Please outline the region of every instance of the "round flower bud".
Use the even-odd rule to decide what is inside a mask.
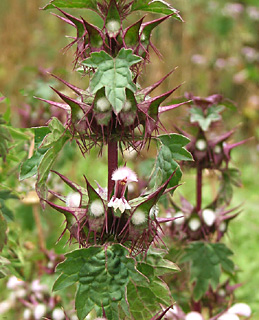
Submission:
[[[95,106],[96,110],[100,112],[106,112],[111,110],[111,105],[107,98],[106,97],[102,97],[100,98],[96,101]]]
[[[201,151],[205,151],[207,147],[207,142],[203,139],[199,139],[197,140],[195,145],[198,150]]]
[[[184,214],[180,211],[178,212],[174,215],[174,218],[178,218],[174,220],[173,219],[174,224],[178,225],[182,225],[184,223],[185,219]]]
[[[197,312],[193,311],[194,312],[190,312],[185,316],[185,320],[203,320],[203,318],[201,314]]]
[[[39,320],[46,314],[47,310],[46,306],[43,304],[38,304],[35,308],[33,313],[36,320]]]
[[[70,193],[69,193],[66,199],[66,206],[69,207],[76,208],[80,207],[81,197],[80,193],[74,192]]]
[[[222,297],[225,297],[226,295],[226,291],[222,288],[218,290],[218,295]]]
[[[102,201],[99,199],[95,200],[90,204],[90,213],[95,217],[99,217],[103,215],[105,211],[104,212],[104,207]]]
[[[193,231],[197,231],[201,226],[201,222],[199,218],[198,217],[194,217],[190,219],[188,223],[189,228]]]
[[[228,312],[223,314],[217,319],[220,320],[240,320],[238,316],[234,314],[228,313]]]
[[[108,32],[109,36],[113,37],[117,35],[119,31],[121,26],[120,27],[120,22],[115,20],[111,20],[107,22],[106,27],[106,28]]]
[[[214,223],[216,219],[216,216],[214,211],[210,209],[205,209],[204,211],[203,209],[202,216],[204,221],[207,226],[211,227]]]
[[[26,308],[23,313],[23,318],[24,320],[28,320],[31,319],[32,311],[30,309]]]
[[[227,223],[224,221],[222,221],[219,226],[219,230],[222,232],[225,232],[227,228]]]
[[[52,313],[52,319],[55,320],[61,320],[65,319],[65,315],[62,309],[60,308],[55,308]]]
[[[128,100],[126,98],[126,100],[123,105],[122,110],[123,112],[127,112],[131,110],[132,106],[132,103]]]
[[[244,303],[235,303],[230,309],[229,307],[228,313],[230,313],[246,317],[250,317],[252,312],[250,306]]]
[[[8,289],[15,290],[19,288],[24,285],[24,281],[23,280],[19,280],[17,277],[13,276],[11,276],[8,281],[6,286],[7,286]]]
[[[222,150],[221,146],[220,145],[216,145],[214,148],[214,152],[217,154],[221,154]]]
[[[138,209],[134,212],[134,213],[131,218],[131,222],[135,225],[139,225],[143,224],[146,220],[146,218],[145,214],[142,210]]]

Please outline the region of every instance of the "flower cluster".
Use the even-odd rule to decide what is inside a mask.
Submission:
[[[86,178],[86,189],[72,182],[61,174],[55,172],[67,185],[73,189],[73,192],[64,197],[49,189],[50,193],[65,203],[66,206],[58,205],[48,200],[47,203],[52,207],[65,215],[66,219],[66,227],[63,234],[67,228],[70,233],[70,240],[75,239],[83,247],[87,247],[92,244],[102,244],[105,242],[116,242],[123,243],[130,248],[133,253],[146,251],[153,242],[160,240],[159,230],[161,230],[160,223],[174,220],[174,218],[165,219],[157,217],[155,208],[159,199],[163,194],[172,176],[154,192],[127,201],[126,195],[127,187],[129,183],[138,181],[137,176],[130,168],[124,166],[115,170],[112,175],[112,179],[115,183],[113,195],[108,200],[106,191],[98,185],[97,191],[93,188]]]

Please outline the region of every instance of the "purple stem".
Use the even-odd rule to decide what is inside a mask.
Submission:
[[[114,171],[114,170],[118,168],[118,146],[117,141],[109,141],[108,144],[108,200],[110,199],[113,191],[115,182],[110,178],[112,178],[112,174]]]
[[[197,169],[196,186],[196,196],[197,202],[196,209],[198,213],[201,209],[202,205],[202,170],[203,170],[199,163]]]

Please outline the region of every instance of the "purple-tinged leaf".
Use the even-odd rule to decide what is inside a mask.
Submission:
[[[79,185],[73,182],[63,175],[54,170],[51,171],[53,172],[59,176],[68,186],[76,192],[79,192],[81,194],[87,195],[87,190]]]
[[[159,113],[159,114],[164,112],[172,110],[186,104],[187,103],[191,102],[191,100],[188,101],[176,104],[165,106],[159,107],[158,111]]]
[[[86,30],[88,32],[89,40],[90,47],[92,52],[95,51],[99,51],[104,48],[103,47],[105,42],[104,36],[100,29],[97,27],[89,23],[82,18],[83,23]]]
[[[140,36],[139,34],[141,25],[145,17],[143,17],[140,19],[132,25],[128,27],[124,30],[124,34],[123,38],[125,46],[128,48],[134,48],[139,44]]]
[[[79,95],[84,94],[85,92],[85,90],[79,88],[71,84],[57,76],[53,74],[50,75],[52,76],[64,84],[72,90]]]

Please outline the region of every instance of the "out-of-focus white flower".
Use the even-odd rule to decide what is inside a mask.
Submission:
[[[233,79],[234,83],[238,84],[242,84],[243,83],[247,80],[248,76],[247,70],[245,69],[244,69],[240,71],[233,76]]]
[[[215,67],[219,69],[224,69],[226,67],[227,63],[227,62],[226,60],[222,58],[218,58],[215,63]]]
[[[226,291],[222,288],[218,290],[218,295],[222,297],[225,297],[226,295]]]
[[[205,140],[203,139],[198,139],[196,142],[195,147],[196,145],[196,147],[199,151],[203,151],[206,150],[207,146],[207,144]]]
[[[106,28],[110,36],[113,37],[117,35],[120,29],[120,25],[119,21],[114,20],[110,20],[106,25]]]
[[[46,313],[47,311],[47,307],[43,304],[38,304],[35,308],[33,312],[34,316],[36,320],[40,320]]]
[[[216,145],[214,148],[214,152],[217,154],[220,154],[222,151],[222,149],[220,145]]]
[[[204,221],[207,226],[211,227],[214,223],[216,219],[216,216],[214,211],[210,209],[206,209],[202,211],[202,216]]]
[[[237,303],[232,306],[232,307],[228,309],[228,313],[230,313],[242,316],[249,317],[250,317],[252,312],[250,306],[244,303]]]
[[[23,316],[24,320],[29,320],[31,318],[32,312],[30,309],[26,308],[23,313]]]
[[[259,10],[258,8],[253,6],[249,6],[248,8],[247,6],[247,13],[249,17],[253,20],[259,20]]]
[[[72,315],[71,318],[71,320],[78,320],[78,317],[76,315]]]
[[[107,98],[106,97],[102,97],[98,99],[95,104],[96,110],[102,112],[106,112],[110,110],[111,110],[111,105]]]
[[[32,281],[31,286],[31,290],[34,292],[44,292],[48,291],[48,286],[44,284],[41,284],[39,279],[36,279]]]
[[[259,59],[259,55],[255,48],[246,46],[242,48],[242,53],[245,57],[248,62],[254,62],[258,60]]]
[[[21,298],[25,297],[27,293],[25,289],[21,288],[19,289],[17,289],[14,293],[16,298]]]
[[[185,320],[203,320],[203,318],[201,314],[197,312],[193,311],[194,312],[191,312],[187,314],[186,313]]]
[[[199,218],[198,217],[194,217],[189,220],[188,225],[191,230],[195,232],[196,231],[201,227],[201,222]]]
[[[180,211],[178,212],[174,215],[174,218],[178,218],[174,220],[173,219],[173,223],[177,225],[182,225],[184,223],[185,219],[184,214]]]
[[[55,320],[61,320],[65,319],[65,315],[62,309],[60,308],[55,308],[52,313],[52,319]]]
[[[243,12],[244,8],[242,4],[238,3],[227,3],[224,7],[222,11],[223,14],[229,16],[234,17],[238,17],[239,14]]]
[[[135,158],[137,154],[137,152],[134,148],[130,147],[128,148],[127,149],[123,151],[123,156],[124,156],[126,160],[131,160]]]
[[[146,216],[144,212],[142,210],[138,209],[137,209],[134,213],[131,218],[131,222],[135,225],[139,225],[144,223],[146,220]]]
[[[90,205],[90,210],[91,214],[95,217],[99,217],[103,215],[105,211],[104,208],[102,201],[99,199],[97,199],[93,201]]]
[[[13,305],[12,301],[6,300],[0,303],[0,314],[4,314],[5,313],[9,310],[10,310]]]
[[[226,312],[227,313],[222,314],[218,319],[219,320],[240,320],[238,316],[237,315]]]
[[[199,65],[205,65],[207,63],[207,59],[202,55],[198,54],[194,54],[191,58],[192,63]]]
[[[66,206],[69,207],[76,208],[80,207],[81,200],[81,196],[80,193],[74,192],[70,193],[69,193],[66,199]]]
[[[18,277],[12,276],[11,276],[8,281],[7,284],[7,288],[13,290],[15,290],[19,288],[24,285],[24,281],[17,278]]]
[[[138,181],[137,176],[134,171],[127,167],[120,167],[114,171],[112,175],[112,180],[117,181],[121,181],[121,180],[125,181],[125,183],[133,182],[137,182]]]

